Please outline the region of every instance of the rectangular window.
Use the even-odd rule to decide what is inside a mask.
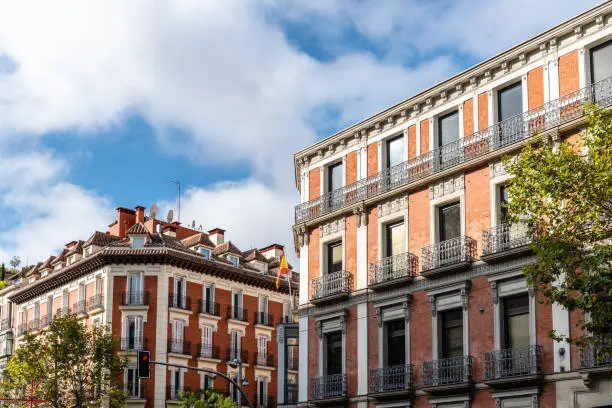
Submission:
[[[268,406],[267,405],[267,380],[264,378],[258,378],[257,381],[257,406],[264,407]]]
[[[237,257],[229,255],[228,258],[228,259],[231,263],[233,266],[238,267],[239,261],[239,259]]]
[[[211,253],[209,249],[205,248],[199,248],[200,253],[204,256],[205,259],[209,260],[210,258],[210,253]]]
[[[230,359],[239,358],[241,358],[241,337],[239,332],[233,329],[230,333]]]
[[[141,248],[143,248],[145,244],[145,238],[143,237],[132,237],[131,240],[132,244],[132,248],[136,249]]]
[[[327,182],[328,191],[333,191],[342,187],[343,185],[343,173],[342,162],[329,166],[328,171],[328,184]]]
[[[386,244],[385,253],[386,257],[389,257],[399,255],[405,252],[405,230],[403,222],[400,222],[392,224],[387,224],[385,228],[386,230]]]
[[[326,375],[342,374],[342,333],[332,333],[325,336],[326,344]]]
[[[385,323],[386,345],[386,361],[388,367],[406,364],[405,347],[405,324],[404,320],[396,320],[398,321],[387,322]]]
[[[461,236],[460,202],[439,207],[439,240],[440,242],[452,239]]]
[[[129,304],[140,304],[144,301],[142,299],[141,286],[141,273],[133,273],[128,276],[128,298]]]
[[[387,168],[391,168],[395,166],[404,162],[404,136],[399,136],[389,140],[386,144],[386,152]]]
[[[526,347],[530,345],[529,334],[529,299],[527,295],[521,295],[512,297],[505,298],[503,302],[504,314],[504,334],[505,348],[510,349],[515,348]]]
[[[176,396],[180,395],[180,393],[182,390],[181,377],[181,373],[180,369],[175,369],[174,374],[174,395]]]
[[[591,79],[592,83],[596,83],[612,76],[612,40],[595,47],[590,50],[591,70]]]
[[[438,118],[438,134],[439,132],[438,144],[440,147],[458,140],[460,138],[459,129],[459,114],[457,110],[452,112]]]
[[[213,327],[209,326],[202,326],[202,334],[201,357],[212,358],[213,334]]]
[[[175,307],[180,308],[185,308],[185,299],[186,285],[186,281],[184,277],[175,277],[174,284],[174,295],[172,300]]]
[[[48,323],[50,323],[53,317],[53,297],[51,296],[49,296],[47,300],[47,309]]]
[[[522,82],[517,82],[502,89],[497,92],[498,100],[497,99],[498,107],[497,118],[498,122],[502,122],[507,119],[520,114],[523,112],[522,101]]]
[[[129,398],[140,398],[139,389],[139,381],[137,373],[137,368],[126,368],[126,375],[125,390]]]
[[[498,209],[499,213],[499,224],[504,223],[508,212],[507,206],[509,201],[508,200],[508,193],[505,185],[500,185],[498,188],[499,205]]]
[[[212,389],[214,388],[213,383],[213,377],[207,374],[204,374],[203,377],[203,381],[202,388],[205,390]]]
[[[258,359],[257,364],[260,365],[265,366],[267,361],[267,345],[268,339],[264,336],[258,336],[257,340],[258,352]]]
[[[204,313],[213,314],[214,314],[214,301],[215,289],[214,285],[210,284],[212,285],[206,285],[204,288],[203,299],[204,303],[203,308]]]
[[[132,350],[139,350],[142,348],[143,336],[143,318],[140,316],[128,316],[124,321],[123,333],[124,339],[122,342],[123,349]]]
[[[232,296],[232,313],[231,317],[234,319],[242,320],[243,318],[243,314],[242,305],[243,299],[242,292],[240,291],[233,291]]]
[[[454,310],[441,313],[441,358],[448,358],[463,356],[463,313],[461,309],[457,310]]]
[[[268,296],[264,296],[260,295],[258,297],[258,312],[259,310],[258,323],[261,324],[268,324]]]
[[[102,278],[99,276],[98,275],[95,279],[95,293],[96,295],[100,295],[102,292]]]
[[[343,249],[342,242],[337,242],[333,243],[327,245],[327,274],[341,271],[343,268],[342,253]]]

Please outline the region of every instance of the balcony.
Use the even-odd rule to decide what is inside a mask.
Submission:
[[[79,300],[71,306],[70,311],[72,313],[78,315],[82,315],[86,314],[86,304],[85,300]]]
[[[542,133],[582,118],[584,105],[594,102],[606,107],[612,105],[612,78],[608,78],[526,112],[507,119],[490,127],[443,146],[361,180],[325,194],[318,198],[300,204],[295,207],[295,224],[307,222],[369,199],[373,199],[393,190],[417,182],[437,173],[480,158],[487,159],[491,156],[507,152],[512,145],[527,139],[536,133]]]
[[[500,388],[519,384],[524,385],[530,383],[539,381],[542,377],[541,357],[542,351],[542,347],[538,345],[532,346],[488,352],[484,354],[485,359],[484,363],[485,375],[484,382],[495,388]]]
[[[104,306],[104,298],[102,294],[97,294],[87,299],[87,312],[91,312],[95,310],[103,310]]]
[[[189,311],[191,310],[191,298],[183,295],[177,294],[170,294],[169,297],[169,304],[168,302],[169,307]]]
[[[219,317],[220,315],[220,307],[219,303],[212,302],[208,301],[201,301],[199,305],[199,310],[197,311],[201,314],[206,314]]]
[[[346,374],[335,374],[310,379],[310,402],[321,405],[329,404],[338,406],[337,405],[347,400],[347,378]]]
[[[122,292],[121,299],[121,306],[145,306],[149,304],[149,292],[145,291],[129,291],[125,292]]]
[[[29,326],[25,323],[21,323],[23,324],[19,324],[17,328],[17,335],[20,336],[24,335],[29,332],[28,327]]]
[[[27,331],[29,332],[38,331],[39,329],[39,324],[40,322],[38,318],[34,318],[36,319],[30,320],[27,324]]]
[[[181,338],[176,339],[168,339],[168,353],[172,353],[186,355],[191,356],[192,351],[191,348],[191,342]]]
[[[587,345],[580,350],[580,371],[591,374],[603,374],[612,372],[612,356],[609,351],[610,347],[610,340],[601,340],[601,344],[595,344],[591,343]]]
[[[519,256],[528,253],[530,250],[528,245],[530,241],[528,226],[522,222],[514,225],[502,224],[489,229],[482,232],[483,252],[481,259],[488,263],[493,263],[501,260]]]
[[[273,316],[268,313],[262,312],[255,312],[254,315],[254,320],[255,324],[260,325],[271,327],[274,327],[274,321]]]
[[[371,289],[376,290],[386,288],[393,286],[406,284],[412,281],[418,269],[418,258],[410,252],[398,255],[384,258],[376,262],[370,262],[369,275],[369,285]]]
[[[235,350],[229,347],[226,351],[226,361],[231,361],[235,359],[239,359],[241,360],[243,364],[248,364],[248,351],[246,350]]]
[[[120,337],[120,350],[126,352],[134,352],[148,349],[147,348],[147,343],[146,339],[143,340],[135,338],[134,336],[130,336],[126,337]]]
[[[263,367],[275,367],[274,362],[274,357],[272,354],[256,352],[255,355],[255,365]]]
[[[287,384],[286,387],[286,392],[285,405],[296,404],[297,404],[298,400],[298,390],[299,392],[298,384]]]
[[[39,325],[40,329],[43,329],[47,327],[50,323],[53,318],[51,315],[45,315],[41,317],[39,321]]]
[[[146,392],[145,383],[137,381],[135,382],[131,382],[126,384],[125,391],[125,395],[127,400],[139,400],[146,399]]]
[[[335,272],[313,279],[311,283],[312,287],[311,298],[311,303],[318,304],[340,299],[347,298],[353,286],[353,277],[351,273],[343,270],[341,271]]]
[[[475,259],[476,253],[476,241],[467,236],[461,236],[449,240],[443,241],[422,249],[422,270],[421,275],[427,277],[437,277],[446,273],[453,272],[458,272],[467,269]]]
[[[411,364],[405,364],[374,369],[369,370],[368,387],[369,394],[378,399],[384,399],[405,396],[412,393],[413,389],[412,378],[412,371],[413,369]]]
[[[423,362],[422,370],[423,388],[430,393],[453,391],[470,388],[472,379],[472,356],[459,356],[455,357]]]
[[[198,354],[198,358],[207,359],[211,359],[220,360],[220,350],[218,345],[214,345],[198,344],[197,347]]]
[[[247,309],[243,309],[243,308],[231,305],[232,306],[228,306],[227,311],[227,319],[236,320],[244,322],[248,322],[248,313]]]

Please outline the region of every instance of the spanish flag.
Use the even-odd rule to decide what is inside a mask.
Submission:
[[[276,287],[277,291],[279,289],[281,276],[283,274],[287,275],[289,272],[289,270],[287,262],[285,255],[282,255],[277,276],[276,283]]]

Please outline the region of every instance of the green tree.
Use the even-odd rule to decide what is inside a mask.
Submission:
[[[9,263],[14,270],[17,270],[21,264],[21,260],[19,256],[14,256],[10,259]]]
[[[206,390],[203,394],[199,392],[186,392],[181,395],[181,400],[179,406],[181,408],[233,408],[237,406],[230,397],[216,391],[210,390]]]
[[[66,316],[53,319],[44,335],[27,334],[6,367],[6,379],[2,385],[3,393],[14,396],[30,390],[30,384],[35,383],[37,396],[49,401],[52,407],[73,407],[98,406],[104,402],[108,407],[121,407],[125,399],[119,379],[126,363],[117,356],[117,344],[109,327],[101,327],[87,328],[77,316],[70,314]]]
[[[593,342],[605,352],[609,352],[611,344],[601,340],[610,337],[612,325],[612,275],[611,271],[612,249],[610,238],[612,231],[612,117],[605,110],[592,106],[586,108],[587,127],[579,145],[564,141],[557,147],[542,138],[526,145],[516,159],[505,158],[505,166],[513,177],[509,182],[508,189],[511,200],[508,206],[508,223],[527,222],[532,240],[531,247],[537,260],[523,269],[529,281],[544,294],[548,303],[557,302],[569,311],[584,311],[583,317],[575,324],[581,328],[582,335],[572,337],[551,331],[548,336],[558,341],[564,340],[582,346]]]
[[[4,281],[5,277],[5,265],[3,262],[0,266],[0,281]]]

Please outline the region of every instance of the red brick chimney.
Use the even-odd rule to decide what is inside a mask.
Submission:
[[[145,207],[141,206],[136,206],[135,209],[136,219],[136,223],[143,222],[145,221]]]
[[[225,230],[224,230],[220,228],[214,228],[208,232],[210,240],[216,245],[216,246],[221,244],[224,243],[224,236]]]
[[[136,223],[136,215],[135,211],[127,208],[121,207],[116,208],[117,214],[117,221],[109,226],[109,233],[116,236],[123,238],[125,237],[128,229]]]

